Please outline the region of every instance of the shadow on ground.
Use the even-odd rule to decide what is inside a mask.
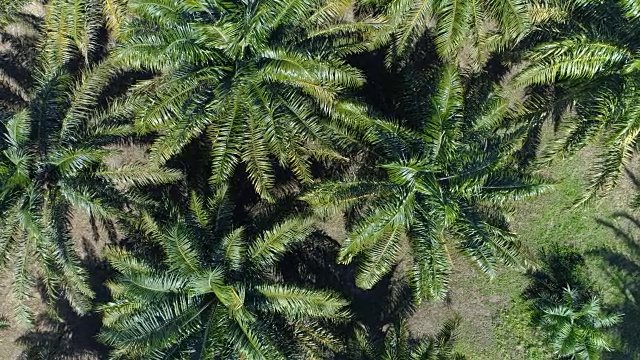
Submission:
[[[640,299],[640,238],[635,234],[640,228],[640,219],[627,211],[613,214],[619,220],[615,222],[605,219],[595,219],[598,223],[612,230],[616,237],[624,242],[629,251],[626,255],[603,247],[588,254],[600,257],[605,263],[604,271],[609,279],[610,283],[621,296],[623,302],[618,310],[624,314],[621,324],[617,326],[622,344],[621,349],[608,355],[608,359],[617,360],[640,359],[640,313],[640,307],[638,303]]]
[[[89,360],[106,359],[108,354],[108,348],[99,342],[96,337],[100,329],[101,323],[101,316],[95,311],[81,317],[73,311],[67,301],[60,299],[54,305],[52,313],[45,312],[38,315],[32,330],[26,332],[16,340],[16,344],[22,347],[23,351],[17,359],[22,360]],[[99,304],[109,300],[109,293],[104,284],[109,275],[108,264],[100,256],[97,244],[102,244],[107,240],[112,243],[117,241],[117,236],[113,224],[103,224],[105,232],[100,230],[94,221],[90,221],[91,231],[85,233],[79,239],[81,251],[83,255],[82,262],[90,277],[89,282],[96,296],[93,303]],[[43,286],[39,286],[40,295],[45,298]]]

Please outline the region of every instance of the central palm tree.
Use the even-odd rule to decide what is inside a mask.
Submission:
[[[345,63],[341,57],[366,49],[377,21],[355,22],[345,21],[351,2],[338,0],[281,0],[220,2],[212,1],[133,0],[130,9],[137,18],[129,24],[128,36],[116,56],[123,66],[157,72],[158,76],[140,86],[135,94],[147,99],[147,105],[139,110],[137,125],[140,133],[157,132],[159,136],[153,146],[153,158],[161,163],[180,153],[184,147],[195,139],[205,138],[211,147],[212,184],[223,184],[232,175],[239,163],[243,163],[257,192],[266,199],[271,199],[269,191],[274,184],[274,164],[290,168],[300,180],[310,181],[310,158],[339,156],[329,149],[348,138],[349,129],[357,128],[361,108],[343,101],[343,90],[359,86],[364,80],[360,72]]]
[[[270,359],[324,359],[325,352],[336,349],[339,342],[330,330],[331,324],[348,319],[347,302],[332,291],[312,289],[284,283],[277,266],[281,257],[313,231],[312,222],[295,217],[284,221],[263,232],[252,234],[251,230],[243,227],[233,228],[228,220],[229,205],[224,188],[213,198],[206,202],[192,195],[191,210],[188,216],[165,226],[154,224],[147,230],[161,244],[163,263],[151,264],[123,251],[113,249],[108,257],[112,265],[120,274],[109,285],[114,301],[102,306],[104,326],[101,339],[114,348],[113,357],[131,359],[243,359],[247,360]]]
[[[368,179],[322,184],[302,198],[310,204],[323,216],[333,212],[351,209],[356,219],[341,247],[338,260],[346,264],[357,258],[360,266],[356,279],[357,285],[363,288],[371,288],[398,262],[402,248],[408,249],[412,259],[410,277],[417,303],[426,298],[441,298],[446,294],[448,278],[452,267],[451,251],[456,249],[474,261],[483,272],[493,277],[498,263],[515,264],[520,262],[521,248],[513,233],[508,230],[508,222],[503,207],[504,202],[538,194],[545,189],[540,178],[522,173],[510,159],[514,145],[511,135],[493,136],[484,131],[480,125],[504,111],[504,103],[493,99],[479,109],[464,105],[462,81],[454,67],[445,68],[432,104],[429,117],[420,120],[418,128],[411,129],[380,121],[375,125],[373,130],[383,165]]]

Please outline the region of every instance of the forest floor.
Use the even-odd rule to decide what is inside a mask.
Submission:
[[[637,335],[640,322],[640,309],[636,302],[640,297],[640,211],[632,209],[631,203],[640,189],[640,182],[632,175],[637,169],[627,170],[620,183],[608,196],[574,209],[573,204],[584,191],[589,167],[595,163],[597,151],[586,149],[572,158],[556,162],[545,173],[554,183],[554,189],[538,197],[518,205],[512,214],[513,228],[533,255],[556,244],[574,249],[585,256],[588,274],[607,303],[624,315],[622,324],[618,328],[618,351],[606,355],[605,359],[640,360],[640,339]],[[520,297],[529,282],[523,271],[504,269],[491,281],[467,261],[460,259],[456,264],[449,297],[445,302],[424,304],[411,320],[412,331],[417,334],[434,332],[443,321],[455,313],[461,314],[463,320],[459,332],[458,349],[473,359],[544,359],[532,333],[527,327],[527,305]]]

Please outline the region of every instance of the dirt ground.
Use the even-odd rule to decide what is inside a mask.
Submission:
[[[81,317],[74,315],[64,303],[60,304],[59,315],[64,319],[65,324],[54,321],[46,314],[43,302],[36,289],[33,290],[35,295],[30,304],[36,315],[35,326],[31,329],[22,328],[12,320],[13,305],[10,293],[11,275],[5,272],[0,275],[0,316],[6,317],[10,322],[10,327],[0,331],[0,360],[24,359],[29,360],[56,360],[60,359],[93,360],[105,358],[106,349],[96,341],[95,337],[100,325],[100,317],[94,313]],[[98,302],[108,300],[108,293],[103,284],[107,274],[101,254],[106,245],[118,242],[120,238],[117,228],[114,224],[103,224],[93,221],[85,214],[79,212],[73,215],[71,233],[76,249],[91,275],[90,281]],[[138,146],[121,145],[113,147],[121,152],[108,159],[108,165],[113,168],[134,162],[144,162],[146,149]]]

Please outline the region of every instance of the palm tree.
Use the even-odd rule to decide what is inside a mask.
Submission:
[[[12,292],[19,321],[29,324],[33,318],[26,304],[36,279],[41,279],[51,301],[63,295],[79,314],[84,314],[90,307],[89,299],[94,295],[87,283],[87,272],[83,269],[70,237],[70,220],[76,210],[86,212],[93,219],[104,220],[120,216],[119,205],[124,199],[121,193],[127,187],[167,182],[177,179],[180,174],[176,171],[157,168],[141,168],[135,165],[115,169],[107,167],[105,160],[116,151],[105,148],[131,131],[130,120],[132,102],[123,102],[118,96],[107,93],[106,89],[117,80],[118,72],[107,62],[96,63],[95,59],[100,57],[96,40],[101,22],[99,8],[85,2],[53,1],[46,8],[35,56],[29,70],[33,75],[30,87],[24,89],[23,104],[6,109],[0,114],[3,125],[3,136],[0,145],[0,214],[0,266],[12,268],[13,278]],[[75,25],[74,31],[67,30],[71,23]]]
[[[101,32],[104,25],[109,30],[110,40],[115,40],[119,36],[124,17],[125,0],[105,0],[101,1],[87,0],[78,1],[64,0],[51,0],[46,2],[17,0],[15,1],[0,1],[0,94],[6,102],[0,100],[0,106],[10,108],[23,107],[29,102],[36,72],[40,71],[38,63],[45,63],[53,67],[65,64],[78,67],[80,61],[83,66],[88,66],[105,55],[103,49],[110,47],[103,41]]]
[[[556,306],[550,306],[542,308],[538,325],[545,339],[552,347],[556,355],[561,358],[585,360],[592,360],[599,359],[603,351],[611,351],[612,347],[606,331],[621,321],[621,314],[609,315],[605,314],[597,297],[592,297],[587,302],[580,301],[580,297],[577,292],[568,287],[564,289],[563,303]]]
[[[349,139],[363,114],[361,107],[345,101],[343,90],[359,86],[364,80],[360,72],[342,60],[343,56],[367,49],[377,23],[376,19],[359,22],[345,21],[351,2],[339,0],[315,0],[311,1],[281,0],[222,2],[207,1],[186,3],[180,0],[132,1],[130,10],[138,17],[129,24],[127,39],[116,55],[123,67],[155,71],[158,76],[140,86],[137,95],[147,99],[148,105],[139,110],[137,125],[141,133],[157,132],[159,136],[152,149],[153,158],[161,163],[180,153],[186,145],[197,139],[208,142],[211,150],[211,184],[224,184],[241,162],[245,165],[249,177],[259,195],[271,200],[269,192],[274,183],[274,164],[289,167],[301,181],[310,181],[310,158],[341,158],[330,148]]]
[[[531,86],[532,109],[539,119],[553,118],[563,125],[562,137],[548,155],[568,155],[591,143],[597,143],[601,149],[588,189],[580,202],[584,202],[614,187],[624,166],[629,162],[635,152],[639,129],[636,119],[639,108],[638,83],[640,76],[638,69],[638,46],[636,40],[640,33],[637,12],[638,6],[636,1],[571,1],[571,20],[563,33],[554,39],[535,48],[528,56],[529,66],[518,75],[516,82],[521,86]],[[544,86],[548,86],[550,91],[540,90]]]
[[[437,334],[431,337],[413,338],[410,333],[407,321],[403,319],[387,326],[383,338],[377,341],[373,339],[365,327],[356,328],[354,338],[348,348],[346,359],[351,360],[428,360],[432,359],[445,360],[463,360],[467,358],[454,350],[455,340],[455,331],[459,325],[460,317],[455,317],[445,322]]]
[[[43,280],[49,294],[55,299],[61,292],[79,314],[85,313],[89,309],[92,292],[86,282],[87,273],[82,268],[70,239],[70,218],[75,210],[86,212],[93,219],[104,220],[118,216],[118,202],[124,200],[117,189],[125,185],[143,185],[173,181],[181,175],[177,171],[130,166],[116,169],[105,166],[105,159],[116,151],[104,147],[130,131],[125,116],[128,110],[120,107],[116,98],[103,102],[96,97],[114,76],[108,66],[97,66],[82,73],[77,81],[73,81],[70,73],[62,68],[44,69],[28,106],[3,121],[4,129],[0,157],[0,210],[2,217],[0,224],[0,265],[5,266],[11,265],[13,273],[13,294],[19,319],[29,323],[30,316],[26,303],[36,274]]]
[[[149,263],[122,250],[111,250],[108,255],[109,261],[118,272],[118,277],[108,284],[114,300],[102,306],[104,329],[100,336],[105,343],[114,347],[113,357],[132,359],[182,359],[186,356],[192,359],[320,359],[327,350],[335,349],[340,342],[330,331],[331,323],[348,319],[347,302],[332,291],[318,290],[283,283],[277,268],[279,259],[296,244],[304,240],[313,230],[312,222],[299,218],[291,218],[253,236],[248,228],[232,226],[228,216],[231,208],[226,196],[226,188],[222,188],[212,199],[205,201],[192,194],[190,214],[166,226],[150,223],[147,230],[158,242],[162,249],[162,262]]]
[[[531,20],[529,10],[530,6],[527,1],[518,0],[393,0],[388,2],[387,9],[391,23],[395,33],[393,45],[395,54],[402,56],[408,52],[429,30],[433,29],[433,36],[440,56],[446,61],[455,61],[463,46],[468,44],[478,51],[487,51],[498,46],[504,46],[508,43],[512,43],[522,38],[531,29]]]
[[[490,137],[481,125],[505,111],[504,102],[492,98],[481,108],[464,107],[462,81],[454,67],[445,68],[427,119],[418,119],[418,128],[412,129],[381,121],[375,122],[373,134],[382,163],[374,174],[362,180],[324,183],[303,197],[321,216],[353,208],[356,219],[342,245],[338,261],[349,264],[357,256],[359,264],[356,282],[359,287],[368,289],[378,282],[398,261],[403,248],[407,249],[413,259],[409,276],[417,303],[426,298],[441,298],[446,294],[448,278],[452,268],[451,251],[456,248],[475,262],[484,273],[493,276],[498,263],[517,264],[521,258],[521,247],[513,233],[508,230],[508,221],[502,206],[506,201],[528,197],[543,191],[545,187],[539,178],[522,173],[510,159],[514,142],[511,134]]]

